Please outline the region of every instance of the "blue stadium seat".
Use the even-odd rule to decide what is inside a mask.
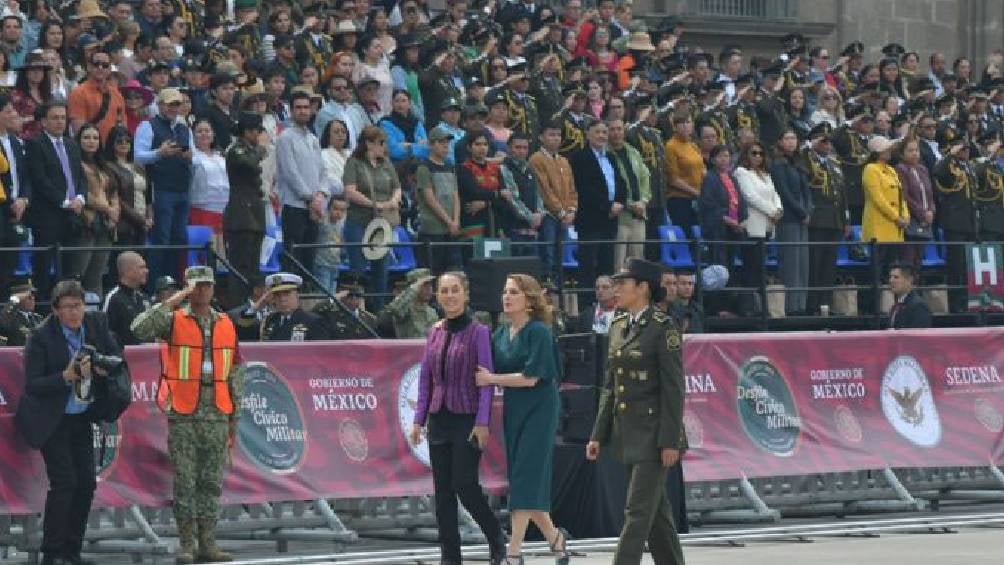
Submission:
[[[775,270],[779,266],[778,255],[778,247],[775,240],[771,238],[766,244],[765,263],[768,269]]]
[[[414,247],[410,246],[394,246],[388,255],[388,264],[387,269],[391,272],[407,272],[414,269],[418,266],[414,251]],[[407,230],[401,226],[394,227],[394,241],[398,243],[410,243],[413,241],[411,236]]]
[[[33,253],[29,250],[23,250],[18,252],[18,259],[15,271],[15,275],[19,277],[24,277],[32,275],[32,265],[31,258]]]
[[[943,268],[946,264],[946,260],[939,250],[941,246],[934,242],[929,242],[923,246],[923,255],[921,261],[922,268]]]
[[[576,269],[580,266],[576,257],[578,236],[573,227],[569,227],[566,232],[563,242],[563,246],[562,267],[569,269]]]
[[[689,246],[682,228],[678,226],[662,225],[659,230],[661,256],[660,258],[662,263],[672,268],[677,268],[694,267],[694,263]]]
[[[208,262],[207,254],[204,249],[207,244],[212,240],[213,234],[212,228],[207,226],[189,225],[187,228],[187,244],[191,246],[197,246],[201,249],[188,250],[187,261],[187,266],[202,265],[206,265]]]
[[[698,240],[702,240],[702,232],[700,224],[694,224],[691,228],[693,239]]]
[[[851,225],[851,241],[842,243],[837,247],[837,266],[841,268],[854,268],[866,266],[870,264],[870,257],[863,259],[855,259],[850,256],[850,248],[857,243],[861,242],[862,229],[860,225]],[[863,246],[867,253],[868,247]]]

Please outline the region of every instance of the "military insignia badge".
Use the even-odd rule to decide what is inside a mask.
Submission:
[[[666,337],[666,341],[667,349],[671,351],[679,350],[682,343],[682,339],[679,331],[675,329],[670,329],[672,330],[667,331]]]

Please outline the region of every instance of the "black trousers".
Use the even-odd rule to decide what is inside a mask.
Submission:
[[[32,260],[32,271],[33,281],[38,289],[38,295],[44,300],[48,300],[55,282],[54,277],[50,270],[54,267],[56,256],[54,251],[34,252]],[[74,235],[68,223],[63,223],[39,226],[32,231],[34,239],[33,246],[42,247],[58,244],[66,246],[75,246],[79,240],[79,235]],[[62,256],[62,280],[79,277],[77,254],[65,253]]]
[[[80,553],[89,513],[96,485],[94,451],[94,438],[90,419],[87,414],[77,415],[64,414],[54,433],[42,447],[41,452],[45,465],[49,483],[49,488],[45,502],[41,551],[48,556],[74,556]]]
[[[809,286],[814,288],[819,287],[831,287],[835,285],[837,271],[836,264],[837,248],[834,244],[825,246],[809,246]],[[808,295],[806,311],[810,314],[817,314],[821,305],[832,305],[832,290],[811,290]],[[843,231],[835,228],[817,228],[809,227],[809,242],[839,242],[843,240]]]
[[[654,262],[659,262],[661,258],[661,247],[659,231],[659,227],[665,223],[665,218],[666,214],[664,208],[660,207],[647,207],[646,232],[646,239],[649,242],[645,244],[645,259]]]
[[[259,274],[261,249],[264,233],[259,231],[242,230],[238,231],[228,231],[223,234],[226,247],[227,260],[233,268],[249,281]],[[251,289],[234,276],[228,282],[229,307],[233,307],[244,302],[250,295]]]
[[[610,243],[589,244],[580,242],[589,241],[612,241],[616,239],[616,223],[610,228],[596,230],[592,229],[579,231],[578,257],[580,277],[579,288],[590,288],[594,286],[596,277],[602,274],[607,275],[613,274],[613,253],[614,245]],[[595,293],[590,293],[579,294],[580,305],[587,306],[595,303]]]
[[[474,415],[453,414],[444,409],[440,412],[429,415],[428,430],[435,496],[435,506],[442,560],[461,563],[461,542],[459,531],[457,499],[462,504],[479,526],[495,551],[500,550],[501,527],[490,507],[479,482],[478,473],[481,451],[471,446],[468,440],[474,425]]]
[[[966,253],[966,245],[948,245],[946,256],[946,283],[951,286],[957,285],[964,287],[949,290],[949,308],[952,313],[964,312],[968,310],[968,290],[965,286],[968,280]],[[944,234],[946,242],[969,242],[975,238],[970,234],[951,230],[945,230]]]
[[[692,226],[699,224],[693,205],[693,200],[689,198],[677,197],[668,197],[666,203],[667,211],[672,223],[683,228],[687,239],[692,238]]]
[[[19,255],[18,251],[13,250],[0,253],[0,296],[8,298],[10,287],[18,261]],[[16,238],[9,202],[0,204],[0,246],[12,248],[19,248],[23,243]]]
[[[281,213],[283,244],[289,250],[293,244],[311,244],[316,243],[318,232],[318,224],[312,220],[308,209],[288,206],[283,206]],[[295,249],[291,254],[304,266],[307,271],[313,271],[314,249]],[[287,272],[295,273],[299,271],[284,257],[282,261],[283,267]]]

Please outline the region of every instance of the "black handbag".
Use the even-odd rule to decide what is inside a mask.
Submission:
[[[103,422],[115,422],[128,408],[132,400],[131,377],[127,362],[123,359],[122,363],[105,377],[94,377],[94,404],[92,408],[95,420]]]
[[[906,229],[904,234],[907,239],[914,240],[929,240],[933,239],[933,229],[929,226],[925,226],[917,220],[911,218],[911,219]]]

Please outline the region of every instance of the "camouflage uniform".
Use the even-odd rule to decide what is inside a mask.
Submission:
[[[215,527],[220,508],[219,499],[222,493],[224,468],[229,458],[228,441],[231,427],[236,427],[240,404],[240,368],[235,362],[228,379],[234,410],[232,414],[224,414],[216,407],[213,386],[200,386],[198,405],[192,414],[179,414],[168,408],[168,453],[174,469],[174,499],[173,510],[181,541],[177,563],[191,563],[182,557],[187,544],[194,545],[194,526],[198,523],[199,543],[198,562],[231,561],[230,557],[219,551],[215,544]],[[131,327],[134,334],[143,341],[166,340],[170,337],[174,313],[161,303],[136,317]],[[196,316],[197,322],[204,335],[208,335],[217,311],[212,316]],[[210,346],[203,346],[204,359],[211,362],[212,351]],[[188,304],[176,311],[181,315],[193,315]]]
[[[439,320],[439,316],[435,309],[427,303],[418,303],[415,299],[423,284],[427,284],[432,278],[429,274],[428,269],[417,269],[408,274],[411,284],[389,304],[384,309],[379,318],[391,317],[396,338],[426,338],[429,328]]]

